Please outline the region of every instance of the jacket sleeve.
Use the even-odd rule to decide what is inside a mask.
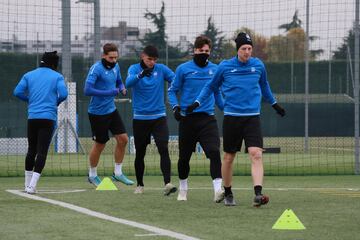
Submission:
[[[61,77],[58,79],[57,86],[58,98],[57,102],[58,106],[61,102],[65,101],[68,95],[67,86],[66,88],[65,82],[63,77]]]
[[[183,75],[182,71],[180,67],[176,68],[175,77],[171,84],[171,85],[168,90],[168,100],[170,105],[172,109],[177,106],[179,106],[177,95],[181,88],[182,88],[183,82]]]
[[[120,68],[117,63],[117,75],[116,84],[116,88],[120,88],[119,89],[121,92],[124,88],[125,90],[125,87],[122,81],[121,75]]]
[[[175,73],[169,68],[165,65],[163,65],[165,80],[170,84],[174,81],[175,77]]]
[[[128,70],[128,73],[125,83],[126,88],[130,88],[135,86],[136,84],[140,79],[138,78],[138,74],[141,72],[137,72],[137,71],[133,64]]]
[[[266,70],[263,64],[260,80],[259,82],[262,94],[262,95],[266,101],[272,105],[276,103],[276,101],[272,93],[269,83],[267,79],[267,75]]]
[[[116,89],[106,90],[102,90],[96,89],[93,83],[87,82],[85,84],[84,92],[86,96],[116,96],[118,94],[118,90]]]
[[[97,71],[96,70],[96,65],[94,65],[90,70],[85,83],[84,90],[84,94],[87,96],[116,96],[118,92],[119,91],[115,88],[116,89],[106,90],[100,90],[95,88],[95,84],[99,75]]]
[[[214,93],[215,103],[218,107],[219,109],[223,111],[224,109],[224,102],[223,97],[221,93],[220,89],[216,90]]]
[[[27,93],[28,89],[27,82],[25,75],[24,75],[18,84],[15,88],[13,92],[13,95],[23,101],[27,102],[29,101],[28,92]]]

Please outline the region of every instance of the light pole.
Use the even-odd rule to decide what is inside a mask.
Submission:
[[[89,3],[94,4],[94,42],[93,61],[95,62],[100,58],[101,52],[101,39],[100,20],[100,1],[98,0],[79,0],[75,3]]]

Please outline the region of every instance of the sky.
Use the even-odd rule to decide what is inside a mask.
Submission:
[[[242,27],[247,27],[266,37],[275,35],[284,34],[283,30],[277,29],[279,25],[290,22],[296,9],[299,9],[299,17],[303,22],[304,29],[306,22],[306,0],[256,0],[252,1],[226,0],[164,0],[165,6],[165,15],[167,22],[166,32],[170,40],[178,40],[180,36],[185,36],[191,41],[205,30],[207,25],[207,19],[212,16],[216,25],[227,38],[232,38],[236,30]],[[20,40],[36,40],[38,35],[39,40],[61,40],[61,1],[57,0],[0,0],[0,40],[12,40],[14,35]],[[342,43],[342,39],[347,35],[348,30],[352,28],[355,17],[355,0],[334,0],[310,0],[309,29],[310,35],[320,37],[310,44],[311,49],[325,49],[322,59],[328,57],[330,50],[334,50]],[[100,0],[101,26],[116,26],[119,21],[126,21],[129,26],[134,26],[144,29],[149,28],[154,30],[154,25],[143,16],[147,9],[151,12],[159,12],[162,0]],[[72,40],[76,35],[80,37],[93,33],[93,4],[81,3],[76,3],[76,0],[71,0],[71,22]]]

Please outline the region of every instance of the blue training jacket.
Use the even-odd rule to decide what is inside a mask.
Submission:
[[[28,72],[23,76],[18,84],[14,90],[13,95],[26,102],[28,102],[28,119],[47,119],[55,121],[57,120],[57,106],[68,97],[68,92],[65,84],[64,77],[59,73],[47,67],[40,67],[32,71]]]
[[[180,102],[181,114],[185,115],[186,108],[194,102],[196,98],[200,93],[203,88],[212,78],[216,71],[218,67],[217,65],[210,62],[204,67],[200,67],[195,64],[193,60],[190,60],[180,65],[176,70],[176,75],[175,79],[168,90],[169,102],[172,108],[179,106],[177,96],[177,94],[180,94]],[[199,107],[194,110],[194,112],[202,112],[206,113],[210,115],[214,115],[214,106],[215,102],[219,109],[223,110],[224,105],[222,95],[218,88],[217,90],[206,99],[202,103]]]
[[[99,115],[105,115],[114,112],[116,108],[114,101],[115,96],[121,91],[125,88],[123,83],[121,79],[120,68],[117,63],[114,68],[110,69],[106,69],[100,61],[97,61],[90,69],[85,83],[84,92],[86,96],[91,96],[90,103],[88,107],[88,112],[92,114]]]
[[[262,96],[269,103],[272,105],[276,103],[276,101],[271,91],[268,81],[265,67],[262,61],[257,58],[252,57],[245,63],[238,60],[237,56],[231,59],[222,61],[219,66],[213,78],[204,88],[196,100],[200,103],[200,106],[205,103],[209,95],[221,87],[224,97],[224,115],[237,116],[254,116],[260,114],[261,102]]]
[[[132,88],[132,95],[133,117],[134,119],[143,120],[150,120],[157,119],[161,117],[166,116],[166,110],[164,100],[164,86],[166,80],[169,84],[174,80],[175,76],[174,72],[167,67],[166,65],[162,64],[155,64],[154,68],[150,77],[145,76],[145,77],[139,79],[138,74],[143,70],[139,63],[131,65],[128,71],[128,75],[126,81],[126,88]]]

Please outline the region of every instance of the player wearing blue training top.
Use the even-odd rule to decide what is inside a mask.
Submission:
[[[108,43],[103,46],[103,53],[101,61],[96,62],[90,69],[85,84],[84,92],[86,96],[91,96],[88,112],[94,143],[89,155],[90,166],[88,181],[98,187],[101,181],[97,174],[97,167],[101,153],[105,147],[106,143],[109,139],[109,131],[112,133],[116,141],[116,145],[114,151],[115,164],[112,179],[116,181],[119,181],[127,185],[132,185],[134,182],[128,179],[126,175],[122,171],[122,164],[128,139],[124,124],[115,106],[114,97],[121,93],[126,96],[126,90],[122,82],[121,78],[119,65],[117,64],[118,52],[117,46],[111,43]]]
[[[130,66],[128,70],[128,76],[126,80],[126,87],[132,89],[133,123],[133,132],[136,151],[135,164],[134,162],[137,181],[137,186],[134,193],[141,194],[144,192],[144,187],[143,178],[145,166],[144,159],[147,146],[150,143],[151,135],[153,136],[160,155],[160,165],[165,186],[164,191],[164,195],[169,195],[177,190],[175,186],[171,183],[171,163],[168,148],[169,133],[166,116],[166,110],[164,100],[164,89],[165,81],[170,83],[174,80],[175,75],[168,67],[162,64],[157,64],[158,54],[158,50],[153,46],[146,46],[141,53],[141,62]]]
[[[178,201],[187,201],[188,181],[190,169],[189,161],[198,141],[201,145],[206,155],[210,160],[210,172],[213,180],[214,194],[214,202],[221,202],[224,198],[224,193],[221,188],[222,183],[221,170],[220,141],[217,123],[214,113],[215,102],[222,111],[223,107],[223,100],[219,88],[205,100],[203,104],[190,114],[185,114],[186,107],[193,103],[207,82],[209,82],[217,69],[217,65],[208,61],[211,51],[212,42],[207,36],[198,36],[194,43],[194,54],[193,59],[182,64],[176,69],[176,77],[168,91],[169,101],[174,113],[175,119],[179,121],[179,151],[178,170],[180,182],[179,187]],[[180,95],[180,104],[178,103],[177,96]]]
[[[56,52],[45,52],[42,57],[40,67],[25,74],[16,87],[13,94],[20,99],[28,103],[28,126],[27,130],[28,146],[28,150],[25,161],[25,192],[32,194],[36,193],[36,186],[46,162],[47,155],[53,132],[56,125],[57,117],[57,106],[66,99],[68,94],[64,79],[62,75],[56,71],[58,65],[59,57]]]
[[[225,206],[232,206],[236,204],[231,190],[232,176],[232,165],[237,151],[240,151],[243,139],[252,163],[251,167],[255,196],[253,205],[257,207],[267,203],[269,200],[268,196],[262,195],[263,173],[263,160],[262,162],[263,141],[260,123],[260,109],[262,96],[281,116],[285,116],[285,110],[279,106],[273,96],[267,79],[265,67],[262,61],[256,58],[251,57],[253,46],[252,40],[247,33],[241,32],[236,39],[237,57],[222,62],[219,67],[212,80],[205,87],[194,103],[188,107],[187,111],[191,112],[198,107],[205,103],[208,96],[220,87],[224,95],[224,106],[223,137],[224,159],[222,165],[222,174],[224,182],[225,196]]]

